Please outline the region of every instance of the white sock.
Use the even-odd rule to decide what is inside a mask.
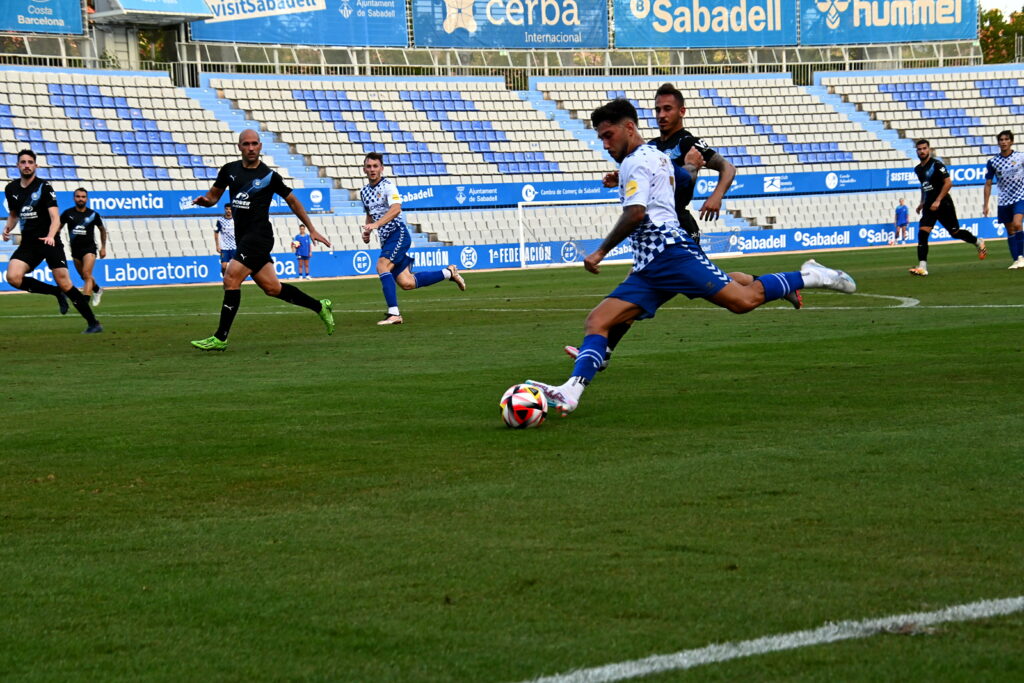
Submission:
[[[582,377],[574,377],[576,376],[570,378],[567,382],[559,387],[560,391],[565,395],[578,403],[583,392],[587,385],[586,384]]]
[[[387,310],[388,315],[398,316],[400,315],[398,307],[389,307]]]
[[[822,286],[824,282],[823,274],[821,270],[814,268],[815,269],[803,270],[801,271],[801,275],[804,281],[804,286],[807,288],[818,288]]]
[[[451,280],[452,277],[452,273],[451,269],[446,267],[442,270],[443,274],[444,280]]]
[[[923,270],[927,270],[927,265],[926,261],[919,261],[919,265],[918,267]]]

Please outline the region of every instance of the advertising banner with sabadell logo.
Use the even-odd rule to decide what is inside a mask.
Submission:
[[[796,0],[615,0],[615,46],[621,48],[665,47],[684,48],[796,45],[797,40],[796,20],[797,14]]]
[[[0,31],[66,34],[83,34],[83,29],[81,0],[0,0]]]
[[[414,44],[420,47],[493,48],[534,48],[557,49],[590,47],[595,48],[608,48],[608,8],[606,0],[412,0]]]
[[[978,37],[977,14],[977,0],[803,0],[801,4],[801,45],[816,45],[914,42],[952,40],[972,40]]]
[[[191,24],[192,39],[200,41],[337,46],[408,46],[406,0],[205,0],[214,18]]]

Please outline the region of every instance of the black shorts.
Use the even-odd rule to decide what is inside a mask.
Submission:
[[[234,260],[241,263],[255,274],[267,264],[273,262],[271,255],[275,242],[273,237],[254,234],[249,234],[237,239]]]
[[[96,255],[98,251],[97,245],[93,242],[72,241],[70,245],[72,258],[76,260],[82,260],[83,256],[87,254],[91,254]]]
[[[63,245],[60,240],[55,240],[55,245],[51,247],[47,245],[41,240],[35,237],[22,238],[22,242],[11,256],[11,260],[19,260],[25,262],[30,270],[34,270],[39,264],[45,260],[51,271],[61,268],[67,269],[67,261]]]
[[[950,201],[941,203],[938,211],[932,211],[927,206],[924,210],[919,225],[921,228],[934,227],[937,221],[951,234],[957,232],[960,228],[954,204]]]

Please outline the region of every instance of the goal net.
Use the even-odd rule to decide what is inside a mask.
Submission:
[[[522,268],[561,266],[573,263],[582,264],[583,258],[597,247],[610,230],[621,212],[620,202],[616,199],[525,201],[517,203],[517,228],[520,263]],[[621,260],[631,260],[631,253],[626,242],[606,261]],[[618,254],[624,250],[625,256]]]

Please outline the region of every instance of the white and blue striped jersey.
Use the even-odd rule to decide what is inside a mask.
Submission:
[[[233,219],[222,217],[217,220],[216,224],[215,233],[220,234],[220,246],[222,250],[231,250],[236,249],[236,244]]]
[[[999,192],[998,201],[999,206],[1011,205],[1024,200],[1024,152],[1014,151],[1009,156],[998,154],[992,157],[986,164],[986,180],[997,179]]]
[[[680,227],[675,209],[674,186],[674,172],[671,160],[666,154],[649,145],[641,145],[622,161],[619,172],[619,194],[623,208],[637,205],[645,207],[646,213],[642,222],[630,235],[634,263],[632,271],[639,272],[670,244],[685,242],[684,233]]]
[[[395,183],[389,178],[380,178],[376,185],[367,184],[360,192],[360,198],[366,210],[372,221],[377,221],[384,215],[393,204],[401,204],[401,196]],[[403,229],[407,227],[403,216],[400,212],[397,217],[378,228],[378,238],[382,244],[395,229]]]

